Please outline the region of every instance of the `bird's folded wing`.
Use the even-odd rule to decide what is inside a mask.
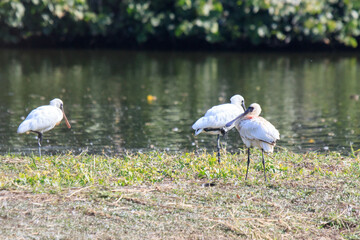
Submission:
[[[29,131],[41,131],[46,130],[53,127],[59,122],[61,121],[62,117],[62,115],[61,110],[56,108],[57,107],[49,106],[41,106],[41,107],[34,109],[20,125],[18,129],[18,133],[21,133]]]
[[[221,128],[225,126],[227,122],[229,122],[242,113],[240,109],[234,105],[232,104],[224,104],[216,106],[215,106],[208,110],[204,116],[196,121],[192,127],[193,129],[208,128]]]
[[[278,130],[269,122],[263,118],[258,117],[260,118],[253,118],[250,122],[250,120],[241,121],[240,124],[240,134],[241,136],[251,140],[259,140],[264,142],[271,143],[269,144],[276,142],[280,137]]]

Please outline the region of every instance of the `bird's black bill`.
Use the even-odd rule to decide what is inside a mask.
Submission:
[[[238,119],[242,118],[251,112],[253,109],[249,107],[246,111],[231,121],[226,124],[225,127],[227,128],[232,126]]]

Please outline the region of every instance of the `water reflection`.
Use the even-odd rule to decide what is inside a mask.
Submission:
[[[262,54],[183,52],[144,52],[68,50],[0,50],[0,84],[0,153],[36,151],[35,135],[16,135],[16,128],[32,108],[46,104],[56,96],[64,101],[65,110],[73,127],[69,132],[63,123],[52,131],[44,135],[44,150],[50,153],[71,151],[78,152],[86,149],[93,153],[115,154],[125,150],[144,150],[155,149],[177,151],[194,151],[197,146],[211,150],[215,148],[213,136],[200,135],[195,138],[190,126],[211,106],[228,101],[233,94],[243,94],[247,105],[253,102],[261,103],[263,111],[262,115],[274,124],[279,130],[282,138],[279,145],[295,151],[323,151],[327,149],[333,150],[348,151],[352,142],[355,149],[360,148],[359,134],[360,130],[359,121],[360,114],[359,101],[351,100],[350,95],[360,93],[360,84],[357,80],[359,65],[357,56],[349,54],[276,54],[272,53]],[[235,130],[227,136],[227,150],[236,151],[241,141]],[[147,95],[157,96],[157,100],[147,101]]]

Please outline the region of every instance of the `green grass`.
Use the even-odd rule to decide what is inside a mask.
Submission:
[[[247,156],[243,153],[237,154],[222,153],[222,163],[218,165],[215,154],[203,153],[182,153],[172,154],[161,152],[153,152],[141,154],[126,154],[115,157],[84,155],[32,156],[9,155],[1,156],[0,171],[0,218],[1,224],[0,235],[5,238],[62,239],[118,239],[120,235],[122,239],[190,239],[311,239],[324,237],[330,239],[360,239],[360,161],[355,152],[352,156],[344,156],[332,152],[324,154],[313,153],[297,154],[283,150],[265,157],[267,174],[270,182],[265,182],[262,170],[261,153],[253,150],[248,180],[244,180]]]

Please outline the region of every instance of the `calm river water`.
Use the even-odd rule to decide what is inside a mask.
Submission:
[[[73,129],[68,130],[63,123],[51,131],[44,134],[43,152],[48,154],[86,151],[93,153],[114,155],[126,151],[148,151],[153,149],[169,151],[191,151],[199,149],[216,150],[216,137],[203,134],[195,137],[190,126],[212,106],[227,102],[232,95],[237,94],[244,96],[247,106],[255,101],[263,107],[262,116],[269,120],[280,130],[281,138],[277,145],[298,152],[335,150],[349,153],[351,143],[355,150],[360,148],[360,103],[356,94],[360,94],[360,66],[359,56],[354,54],[292,53],[250,53],[162,52],[139,52],[111,50],[0,50],[0,153],[37,153],[37,142],[35,134],[21,135],[16,134],[17,127],[32,109],[41,105],[47,105],[52,98],[59,97],[64,101],[64,107]],[[236,151],[243,146],[235,128],[226,138],[226,146],[229,151]]]

